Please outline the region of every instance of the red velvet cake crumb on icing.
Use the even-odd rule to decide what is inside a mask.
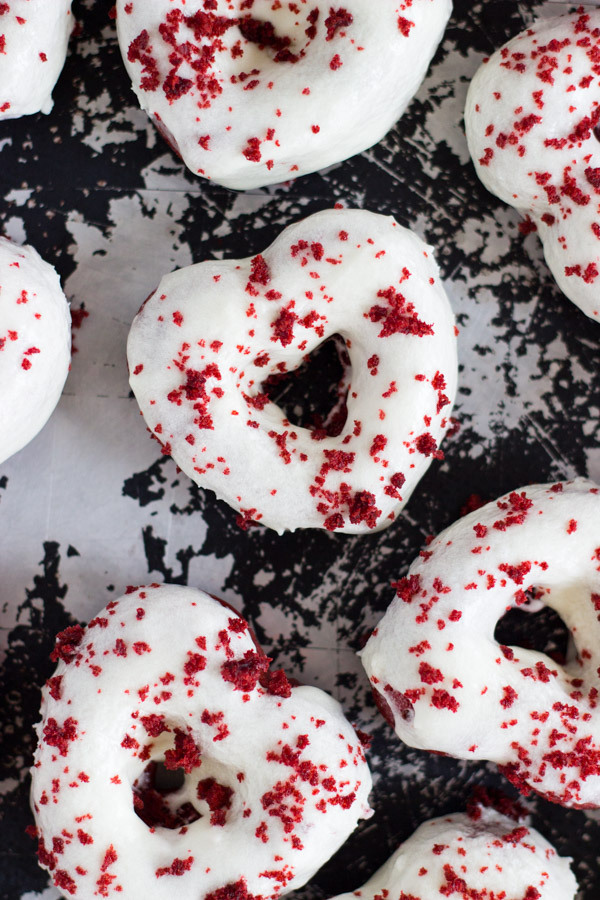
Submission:
[[[53,267],[44,261],[31,246],[19,246],[4,238],[0,238],[0,464],[30,442],[46,423],[59,400],[70,364],[71,330],[69,307],[57,274]]]
[[[411,566],[408,574],[395,585],[398,594],[361,654],[381,711],[407,744],[465,759],[492,760],[523,793],[535,792],[554,802],[574,808],[600,807],[599,629],[600,609],[600,492],[594,484],[581,479],[570,483],[532,486],[512,492],[465,517],[440,534]],[[508,609],[530,606],[548,605],[558,613],[571,632],[574,647],[563,664],[536,650],[499,644],[493,636],[497,622]]]
[[[459,900],[575,900],[577,882],[569,867],[569,860],[559,857],[550,843],[537,831],[490,808],[475,806],[470,814],[453,814],[425,822],[359,890],[338,896],[333,900],[387,900],[439,900],[444,897]]]
[[[68,40],[74,24],[71,8],[71,0],[8,0],[0,3],[0,119],[9,119],[39,112],[48,113],[52,110],[52,92],[65,62]]]
[[[470,151],[478,174],[486,188],[525,215],[522,231],[537,231],[543,243],[545,258],[561,290],[591,318],[600,319],[600,10],[591,7],[574,14],[540,21],[510,41],[481,66],[469,89],[464,117]]]
[[[283,3],[266,0],[186,0],[117,0],[117,27],[122,54],[137,97],[161,133],[194,173],[234,189],[246,189],[284,181],[345,159],[377,143],[401,115],[419,87],[445,29],[451,9],[451,0],[380,0],[375,11],[372,0],[345,0],[342,6],[319,2]]]
[[[306,526],[350,533],[367,532],[387,527],[397,516],[432,460],[444,458],[439,446],[449,426],[457,375],[454,319],[430,248],[393,219],[360,210],[327,210],[287,228],[268,249],[248,260],[207,261],[166,276],[134,320],[128,342],[130,383],[150,429],[186,474],[240,511],[241,524],[254,520],[281,532]],[[336,334],[344,339],[350,360],[346,422],[337,436],[293,425],[263,390],[266,379],[295,369],[322,342]]]
[[[112,602],[84,628],[75,625],[59,635],[53,657],[59,665],[43,691],[42,712],[32,776],[32,804],[35,814],[39,861],[67,897],[163,898],[173,892],[182,900],[272,899],[303,885],[349,836],[359,820],[372,814],[368,802],[371,780],[361,741],[332,697],[313,687],[292,685],[281,670],[269,674],[270,661],[259,648],[246,621],[226,606],[203,592],[175,586],[132,587],[124,597]]]

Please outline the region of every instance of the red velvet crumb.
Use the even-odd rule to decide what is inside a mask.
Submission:
[[[247,692],[255,689],[261,675],[267,672],[270,664],[272,660],[266,656],[262,656],[251,650],[245,652],[243,659],[229,660],[224,663],[221,668],[221,673],[224,681],[234,684],[234,690],[239,690]]]

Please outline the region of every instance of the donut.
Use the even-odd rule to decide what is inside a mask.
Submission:
[[[257,521],[279,532],[305,526],[355,534],[384,528],[393,521],[433,459],[442,457],[439,445],[448,427],[457,378],[454,320],[430,248],[391,218],[357,210],[327,210],[286,228],[265,252],[246,260],[208,261],[168,274],[134,320],[128,340],[130,383],[149,428],[183,471],[240,512],[240,524]],[[262,388],[269,377],[293,370],[323,342],[334,334],[343,337],[352,364],[345,423],[337,436],[293,425]]]
[[[84,628],[72,625],[59,635],[53,655],[58,665],[42,692],[42,713],[32,774],[31,799],[36,821],[39,861],[65,896],[90,897],[162,898],[175,895],[182,900],[260,900],[277,897],[303,885],[349,836],[360,818],[371,815],[368,802],[371,780],[359,737],[345,719],[338,703],[316,687],[290,685],[282,670],[269,672],[270,659],[257,647],[245,619],[202,591],[176,586],[154,584],[143,588],[129,588],[125,596],[111,603]]]
[[[546,261],[561,291],[590,317],[597,320],[600,315],[600,103],[600,10],[591,8],[586,11],[540,21],[507,43],[480,67],[471,84],[466,101],[465,121],[468,146],[478,175],[487,189],[527,217],[520,229],[526,233],[536,229],[542,241]]]
[[[372,0],[344,0],[343,7],[324,3],[274,3],[270,0],[190,0],[117,0],[117,29],[122,55],[140,105],[193,173],[235,190],[253,188],[284,181],[344,160],[378,142],[401,116],[423,79],[446,26],[451,10],[451,0],[406,0],[400,3],[384,2],[374,13]]]
[[[574,808],[600,807],[599,623],[600,613],[600,489],[581,478],[573,482],[534,486],[514,491],[459,520],[435,538],[395,586],[398,594],[362,651],[362,661],[381,709],[403,741],[413,747],[437,751],[462,759],[492,760],[524,794],[533,791],[554,802]],[[508,609],[524,606],[530,597],[556,611],[570,631],[575,649],[563,665],[535,650],[498,644],[494,637],[496,623]]]
[[[71,0],[6,0],[0,3],[0,119],[11,119],[40,112],[49,113],[53,108],[52,92],[64,65],[69,37],[74,25],[71,9]]]
[[[474,900],[561,900],[575,900],[578,886],[567,859],[559,857],[550,843],[533,828],[521,825],[494,810],[476,807],[471,815],[460,813],[430,820],[422,824],[414,833],[358,891],[339,895],[333,900],[380,900],[388,897],[403,900],[439,900],[444,897],[468,898]]]
[[[55,270],[31,246],[19,246],[0,236],[0,464],[30,442],[46,423],[59,400],[70,366],[71,326],[69,307]]]

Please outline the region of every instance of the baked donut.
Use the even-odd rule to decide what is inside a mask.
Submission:
[[[398,3],[384,2],[374,13],[372,0],[344,0],[343,7],[326,3],[274,3],[270,0],[186,0],[117,0],[117,30],[123,58],[139,103],[192,172],[232,189],[249,189],[287,180],[348,158],[378,142],[401,115],[419,87],[447,24],[452,0],[421,0]]]
[[[0,463],[25,446],[44,426],[59,400],[70,366],[71,322],[68,303],[55,270],[30,246],[19,246],[0,236]]]
[[[155,585],[129,589],[126,596],[110,604],[84,629],[74,625],[59,635],[53,657],[59,664],[44,689],[32,779],[31,797],[37,826],[39,860],[65,895],[155,899],[175,895],[182,900],[268,900],[302,886],[350,835],[360,818],[370,816],[368,801],[371,779],[360,741],[335,700],[315,687],[292,687],[282,671],[269,672],[269,660],[257,646],[244,618],[203,592],[177,586]],[[161,786],[156,769],[177,782],[169,788]]]
[[[53,107],[52,92],[64,65],[69,37],[73,29],[73,19],[71,11],[71,0],[6,0],[0,3],[0,119],[9,119],[40,112],[49,113]]]
[[[597,320],[600,315],[600,71],[600,10],[591,8],[584,12],[543,20],[512,39],[480,67],[471,84],[467,98],[465,116],[467,139],[477,173],[487,189],[526,216],[525,230],[537,230],[542,241],[545,258],[561,290],[589,316]]]
[[[280,532],[301,527],[318,527],[352,534],[385,528],[397,515],[433,459],[442,457],[439,446],[447,427],[456,389],[457,370],[454,321],[430,247],[391,218],[357,210],[327,210],[288,227],[265,252],[248,260],[206,261],[166,276],[133,322],[128,343],[130,382],[149,428],[188,476],[241,512],[240,522],[257,521]],[[320,344],[337,333],[345,340],[351,365],[346,421],[338,437],[293,425],[262,389],[267,378],[295,369]]]
[[[396,586],[397,596],[370,638],[361,656],[380,707],[403,741],[416,748],[433,750],[464,759],[492,760],[523,793],[534,791],[552,801],[576,808],[600,806],[599,620],[600,616],[600,495],[597,486],[581,479],[570,483],[529,487],[510,493],[465,517],[441,533],[423,552]],[[508,609],[525,605],[530,596],[555,610],[570,630],[576,651],[564,665],[535,650],[499,645],[493,636],[496,623]]]
[[[439,900],[445,896],[476,900],[574,900],[578,888],[576,880],[569,867],[569,860],[559,857],[550,843],[535,829],[521,825],[492,809],[476,807],[472,814],[454,814],[426,821],[358,891],[339,895],[333,900],[378,900],[389,897],[395,900]]]

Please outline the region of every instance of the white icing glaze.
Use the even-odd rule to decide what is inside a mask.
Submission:
[[[398,595],[375,630],[361,655],[381,708],[401,738],[411,746],[443,752],[464,759],[490,759],[501,765],[505,774],[525,792],[533,790],[565,806],[600,806],[599,623],[600,611],[600,495],[597,486],[581,479],[571,483],[528,487],[511,493],[468,515],[440,534],[423,552],[396,586]],[[540,600],[557,611],[571,632],[577,653],[562,666],[542,653],[518,647],[501,647],[494,638],[495,625],[508,608],[523,605],[532,589]]]
[[[392,900],[439,900],[443,897],[491,900],[575,900],[577,882],[569,867],[569,860],[559,857],[553,847],[540,833],[490,809],[477,809],[476,818],[463,814],[455,814],[426,821],[359,890],[337,896],[334,900],[380,900],[388,897]]]
[[[356,209],[323,211],[287,228],[262,255],[239,261],[209,261],[167,275],[133,322],[128,344],[130,381],[148,425],[180,467],[197,482],[240,511],[244,520],[256,520],[280,532],[308,526],[356,534],[389,526],[434,458],[441,456],[439,445],[448,426],[457,378],[454,321],[430,247],[392,219]],[[349,414],[340,435],[316,440],[310,430],[292,425],[261,390],[268,376],[292,370],[328,337],[336,333],[346,340],[352,368],[347,405]]]
[[[185,4],[168,0],[117,0],[119,41],[126,66],[141,105],[193,172],[233,189],[246,189],[284,181],[346,159],[379,141],[401,115],[421,83],[451,13],[451,0],[381,0],[374,14],[372,0],[345,0],[341,6],[317,2],[294,4],[257,0],[242,9],[240,2],[194,0]]]
[[[360,818],[371,815],[368,801],[371,779],[359,738],[343,716],[340,705],[324,692],[309,686],[291,687],[282,672],[268,674],[268,660],[256,645],[246,622],[235,611],[200,591],[176,586],[153,585],[135,589],[103,610],[84,630],[77,626],[59,635],[55,657],[61,660],[43,692],[42,713],[32,777],[32,802],[37,823],[40,862],[51,871],[55,884],[69,897],[116,896],[151,899],[173,894],[182,900],[244,900],[273,898],[303,885],[349,836]],[[185,770],[183,786],[164,797],[166,815],[180,816],[178,823],[153,814],[145,769],[164,760],[167,768]],[[134,811],[134,784],[139,798],[152,819],[146,824]],[[181,817],[182,805],[190,804],[201,818]]]
[[[49,113],[53,107],[52,92],[65,62],[68,40],[74,25],[71,9],[71,0],[0,0],[0,119],[8,119],[40,112]]]
[[[71,326],[69,307],[56,272],[31,246],[19,246],[4,238],[0,238],[0,463],[26,445],[43,427],[58,403],[70,364]]]
[[[600,143],[593,130],[600,122],[600,10],[589,8],[577,14],[544,20],[514,38],[482,65],[470,85],[465,112],[465,123],[470,152],[481,181],[493,193],[528,217],[540,234],[546,260],[561,290],[591,318],[600,318]]]

